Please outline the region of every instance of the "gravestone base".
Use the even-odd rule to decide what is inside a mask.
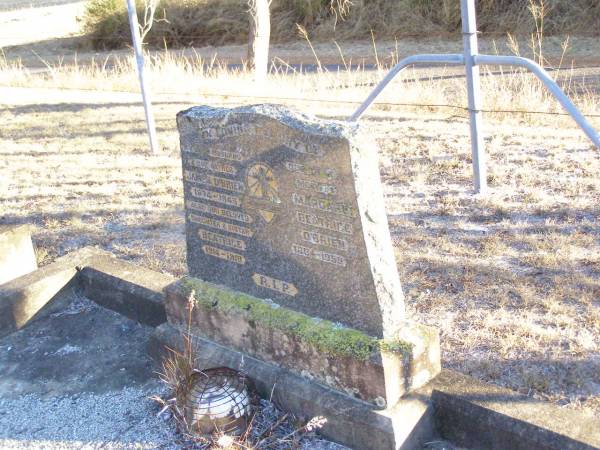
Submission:
[[[266,362],[212,341],[196,336],[192,341],[194,351],[198,364],[204,367],[227,367],[241,369],[252,379],[259,395],[273,402],[281,409],[305,421],[318,416],[325,417],[327,421],[318,434],[355,449],[368,450],[411,450],[424,448],[425,443],[440,440],[436,428],[434,405],[431,402],[429,388],[425,387],[407,395],[398,401],[393,407],[380,410],[371,404],[349,396],[272,363]],[[166,322],[155,329],[152,341],[149,344],[149,352],[157,360],[161,360],[169,350],[183,351],[184,344],[180,330]]]
[[[205,339],[290,371],[303,378],[327,386],[353,398],[371,403],[373,408],[382,408],[396,404],[403,396],[427,383],[440,372],[439,338],[437,330],[407,320],[395,339],[379,339],[357,330],[318,318],[314,318],[274,303],[194,278],[185,278],[168,286],[165,290],[165,305],[169,324],[180,333],[186,333],[194,339]]]

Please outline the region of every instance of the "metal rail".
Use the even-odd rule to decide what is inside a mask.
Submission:
[[[478,50],[474,0],[461,0],[461,11],[464,54],[424,54],[410,56],[402,60],[392,68],[386,76],[374,89],[347,121],[357,122],[368,109],[383,90],[402,70],[411,65],[424,64],[441,64],[464,65],[466,72],[473,168],[473,180],[474,188],[477,193],[485,193],[487,189],[487,182],[481,111],[481,98],[478,66],[484,64],[524,67],[536,75],[570,115],[594,144],[600,150],[600,136],[574,104],[545,70],[539,65],[530,59],[514,56],[478,55]]]
[[[389,72],[384,78],[373,90],[366,99],[357,109],[347,121],[354,122],[358,121],[368,109],[383,90],[401,71],[408,67],[414,65],[429,64],[439,64],[464,65],[464,57],[460,54],[419,54],[407,57],[398,62]]]
[[[515,66],[526,68],[536,75],[542,81],[546,87],[554,96],[568,113],[572,116],[575,121],[594,144],[600,150],[600,136],[584,116],[570,99],[553,79],[548,72],[535,62],[526,58],[514,56],[480,55],[474,55],[475,64]]]

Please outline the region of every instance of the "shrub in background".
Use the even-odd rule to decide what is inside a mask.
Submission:
[[[375,30],[378,38],[411,35],[425,36],[435,34],[457,33],[460,29],[460,0],[343,0],[273,0],[271,7],[271,38],[273,42],[283,42],[297,38],[296,24],[302,25],[312,37],[319,39],[344,39],[370,37],[371,30]],[[157,6],[155,23],[146,38],[146,43],[152,47],[171,47],[242,44],[247,42],[249,26],[246,0],[160,0]],[[83,19],[83,29],[95,49],[110,49],[122,47],[131,42],[125,2],[121,0],[89,0]],[[594,32],[600,34],[600,0],[545,0],[548,12],[545,24],[546,33],[553,34],[561,33]],[[536,28],[528,8],[530,1],[537,2],[541,0],[477,0],[478,28],[484,32],[507,33],[528,33]],[[138,0],[138,16],[143,17],[143,0]]]

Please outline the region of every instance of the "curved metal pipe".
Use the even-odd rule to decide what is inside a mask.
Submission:
[[[479,55],[474,55],[474,60],[475,64],[499,65],[505,65],[525,67],[535,74],[545,85],[556,98],[567,112],[569,113],[584,132],[600,150],[600,136],[574,104],[545,70],[540,65],[529,59],[521,57],[513,56]]]
[[[460,54],[420,54],[410,56],[401,60],[391,69],[385,77],[374,89],[367,98],[357,109],[347,121],[354,122],[358,121],[382,91],[392,80],[392,79],[408,66],[420,64],[441,64],[464,65],[464,57]]]

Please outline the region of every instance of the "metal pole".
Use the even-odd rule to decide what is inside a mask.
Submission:
[[[147,126],[149,137],[150,145],[152,153],[157,153],[159,149],[154,118],[150,96],[150,91],[146,81],[144,69],[144,61],[141,40],[137,15],[135,4],[135,0],[127,0],[128,15],[137,65],[137,69],[144,106]]]
[[[473,0],[461,0],[461,11],[464,53],[468,98],[468,105],[470,120],[470,128],[473,170],[473,178],[474,188],[477,193],[485,193],[487,190],[487,178],[486,161],[483,137],[482,132],[482,106],[480,84],[480,75],[479,68],[475,61],[474,57],[478,54],[478,42],[477,38],[475,4]]]

